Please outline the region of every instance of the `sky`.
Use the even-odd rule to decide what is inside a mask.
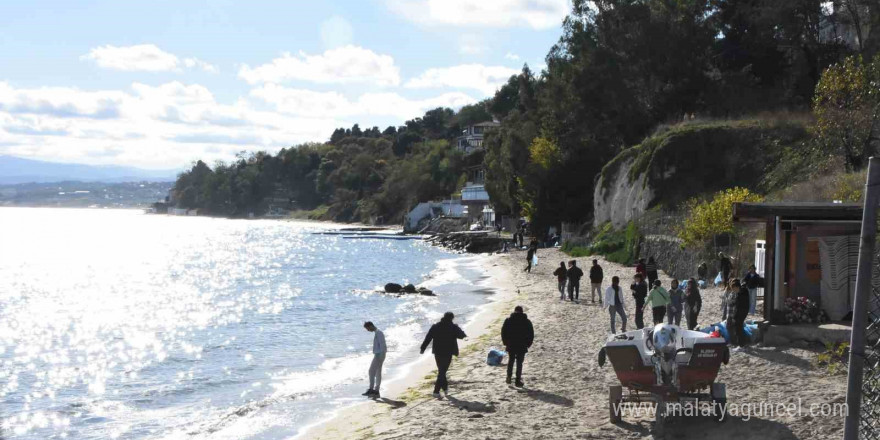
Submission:
[[[181,168],[197,160],[230,160],[238,151],[274,151],[300,143],[326,141],[334,129],[359,123],[362,128],[396,126],[439,106],[455,108],[492,96],[495,90],[526,63],[535,71],[543,69],[545,55],[561,34],[561,24],[570,7],[570,0],[305,0],[246,1],[202,0],[102,1],[38,0],[0,4],[0,154],[60,162],[125,165],[146,168]]]

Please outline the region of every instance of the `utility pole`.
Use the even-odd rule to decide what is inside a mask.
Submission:
[[[880,202],[880,158],[871,157],[869,161],[865,193],[859,252],[854,306],[853,313],[848,377],[846,401],[847,405],[847,414],[845,420],[844,440],[857,440],[859,436],[859,431],[864,373],[865,347],[865,332],[867,324],[867,310],[872,291],[871,280],[875,250],[877,210],[878,202]]]

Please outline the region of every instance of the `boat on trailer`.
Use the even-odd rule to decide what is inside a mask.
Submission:
[[[723,421],[726,404],[726,386],[716,381],[721,365],[729,362],[730,353],[725,339],[667,324],[659,324],[654,327],[611,335],[599,353],[599,363],[601,367],[609,360],[621,385],[609,386],[609,416],[612,423],[620,421],[624,404],[656,403],[654,431],[662,434],[670,404],[706,405],[712,405],[709,409],[717,421]]]

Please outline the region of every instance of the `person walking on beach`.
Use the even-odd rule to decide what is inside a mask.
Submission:
[[[616,334],[616,316],[620,314],[622,326],[622,332],[626,332],[627,316],[625,311],[624,296],[621,289],[619,277],[613,276],[611,285],[605,292],[605,296],[603,302],[608,309],[610,317],[611,334]]]
[[[564,260],[563,262],[560,262],[560,267],[556,269],[553,273],[553,275],[557,276],[558,285],[558,289],[560,293],[560,300],[563,301],[565,300],[565,295],[567,276],[567,271]]]
[[[502,341],[509,355],[507,370],[506,383],[510,384],[511,382],[514,364],[516,364],[515,387],[521,387],[525,386],[522,380],[522,372],[524,357],[534,340],[534,328],[521,306],[516,306],[513,313],[504,321],[501,331]]]
[[[434,398],[439,398],[441,390],[448,395],[448,383],[446,375],[451,364],[452,357],[459,355],[457,340],[466,338],[467,336],[458,325],[453,323],[454,315],[452,312],[446,312],[441,320],[430,328],[420,348],[420,354],[424,354],[429,344],[432,344],[432,350],[438,370],[438,374],[435,384],[433,394]]]
[[[729,283],[729,279],[730,273],[732,269],[732,265],[731,258],[727,256],[722,252],[718,252],[719,264],[719,270],[722,276],[722,286],[728,287]]]
[[[756,268],[754,265],[750,265],[749,269],[742,280],[749,292],[749,296],[750,300],[749,305],[749,314],[754,315],[756,312],[756,305],[757,291],[763,281],[760,275],[756,272]]]
[[[683,298],[684,294],[677,279],[671,279],[671,287],[669,291],[669,304],[667,314],[668,324],[673,324],[677,326],[680,326],[683,310]]]
[[[569,260],[569,267],[567,272],[568,284],[568,292],[569,300],[573,302],[579,302],[579,290],[580,280],[583,276],[583,272],[576,264],[576,260]]]
[[[601,287],[604,275],[602,267],[598,264],[598,260],[594,259],[590,271],[589,275],[591,284],[591,302],[595,303],[596,296],[598,296],[601,304],[603,300],[603,293]]]
[[[667,306],[669,305],[669,293],[661,285],[660,281],[656,280],[651,291],[649,292],[645,306],[645,308],[651,307],[653,314],[653,325],[662,324],[666,315]]]
[[[645,266],[645,271],[648,281],[649,286],[653,286],[655,281],[658,279],[658,266],[653,256],[650,256]]]
[[[727,328],[730,340],[730,344],[741,348],[746,343],[744,329],[744,324],[748,311],[748,307],[749,293],[747,288],[742,284],[738,278],[734,278],[729,282],[727,299],[728,307],[728,317],[724,320]]]
[[[533,259],[535,255],[536,250],[534,249],[530,246],[527,252],[527,265],[524,270],[526,272],[530,273],[532,268]]]
[[[382,369],[385,359],[387,351],[387,347],[384,333],[374,325],[371,321],[366,321],[363,326],[368,331],[374,333],[372,350],[374,356],[368,372],[369,376],[369,389],[362,395],[370,397],[379,398],[381,393],[379,391],[382,378]]]
[[[631,286],[632,297],[634,297],[636,309],[635,322],[637,329],[641,329],[644,328],[644,324],[643,311],[646,298],[648,294],[648,286],[644,279],[644,275],[638,272],[634,277],[634,282]]]
[[[685,298],[685,311],[688,330],[694,330],[697,325],[699,312],[702,306],[702,302],[700,290],[696,280],[693,277],[688,282]]]

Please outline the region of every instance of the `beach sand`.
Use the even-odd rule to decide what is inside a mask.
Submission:
[[[628,415],[620,423],[611,424],[608,419],[608,387],[619,383],[609,363],[600,368],[596,357],[610,330],[607,310],[590,302],[588,278],[582,280],[581,303],[560,302],[553,270],[568,257],[556,250],[539,250],[540,265],[529,274],[521,272],[526,259],[523,252],[487,257],[486,264],[492,285],[498,290],[497,298],[465,327],[470,337],[449,372],[450,396],[441,400],[430,397],[434,376],[433,358],[426,353],[405,378],[387,389],[383,399],[344,409],[331,419],[307,430],[301,437],[307,439],[548,439],[651,438],[652,417]],[[667,423],[665,439],[738,439],[841,438],[844,416],[810,414],[813,405],[842,403],[845,398],[846,376],[829,376],[815,364],[817,347],[789,348],[755,347],[731,354],[730,365],[723,366],[717,381],[726,383],[729,404],[752,405],[752,415],[730,414],[722,424],[703,416],[674,417]],[[500,326],[515,305],[522,305],[534,325],[537,339],[525,359],[523,389],[505,384],[506,368],[487,366],[485,357],[490,347],[501,347]],[[607,285],[614,274],[621,277],[629,317],[628,328],[634,329],[634,305],[628,286],[634,269],[601,260]],[[720,289],[703,290],[704,307],[699,322],[703,325],[720,321]],[[769,405],[786,411],[761,411],[757,405]],[[578,263],[586,272],[591,259],[581,258]],[[666,286],[669,277],[660,276]]]

